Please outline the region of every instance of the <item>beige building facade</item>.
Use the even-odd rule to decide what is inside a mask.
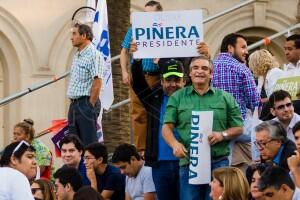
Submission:
[[[1,98],[11,95],[24,90],[29,87],[34,86],[49,80],[53,79],[55,75],[59,75],[65,72],[70,64],[74,50],[70,42],[70,36],[71,18],[74,11],[81,6],[85,5],[85,1],[65,0],[64,1],[28,0],[21,1],[15,0],[0,0],[0,67],[1,71],[0,94]],[[51,119],[56,119],[65,118],[67,113],[66,80],[62,80],[52,85],[36,91],[0,108],[0,147],[9,142],[12,137],[12,129],[14,124],[24,119],[29,117],[33,119],[37,130],[41,130],[48,127],[51,123]]]
[[[0,0],[0,99],[9,96],[37,84],[42,83],[62,74],[68,70],[75,50],[71,45],[70,39],[71,17],[75,10],[86,5],[86,0],[48,0]],[[297,16],[299,4],[298,0],[257,0],[256,2],[210,22],[204,25],[204,38],[210,47],[212,54],[217,55],[223,37],[227,34],[233,32],[238,32],[243,34],[253,42],[288,28],[298,22]],[[66,118],[68,109],[68,100],[66,96],[67,78],[34,92],[4,106],[0,107],[0,149],[11,140],[13,125],[25,118],[33,118],[36,130],[40,131],[48,127],[53,119],[59,119]],[[203,9],[204,18],[215,14],[242,2],[238,0],[161,0],[164,10]],[[285,40],[284,35],[271,43],[267,48],[276,56],[281,63],[285,62],[282,46]],[[131,0],[131,11],[142,11],[146,0]],[[119,19],[109,18],[110,22]]]

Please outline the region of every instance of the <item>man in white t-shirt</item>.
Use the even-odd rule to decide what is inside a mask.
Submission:
[[[260,178],[258,183],[258,187],[259,191],[263,192],[263,194],[265,198],[265,200],[299,200],[300,198],[299,188],[295,187],[295,185],[288,173],[287,171],[277,166],[273,166],[266,169],[262,174]]]
[[[300,34],[296,34],[289,36],[286,40],[286,41],[284,45],[284,53],[285,51],[286,58],[289,62],[288,64],[284,65],[284,71],[285,71],[292,75],[296,72],[298,72],[300,75],[300,61],[299,63],[300,57]]]
[[[2,156],[0,162],[0,181],[0,195],[0,199],[15,200],[34,200],[33,196],[31,192],[29,181],[35,177],[37,167],[35,159],[35,149],[31,145],[24,141],[16,142],[9,145],[5,148]]]
[[[155,188],[152,176],[152,168],[150,167],[144,166],[144,162],[139,155],[135,146],[128,144],[123,144],[118,146],[113,154],[112,161],[116,166],[120,168],[121,172],[126,175],[126,183],[125,190],[126,194],[125,200],[155,200],[156,198]]]

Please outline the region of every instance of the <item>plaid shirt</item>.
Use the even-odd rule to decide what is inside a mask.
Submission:
[[[94,77],[99,76],[97,77],[103,79],[103,70],[104,64],[103,59],[99,52],[92,43],[88,44],[82,51],[78,51],[74,56],[71,68],[71,72],[67,95],[71,99],[75,99],[79,98],[83,96],[90,96],[92,84]]]
[[[142,59],[143,71],[146,72],[159,72],[159,68],[157,64],[153,63],[153,59],[147,58],[146,59]],[[132,37],[132,27],[130,27],[127,32],[125,36],[121,46],[122,46],[122,48],[128,49],[130,48],[130,44]]]
[[[235,98],[239,105],[244,120],[246,116],[246,112],[247,108],[253,110],[255,106],[259,106],[260,102],[260,96],[257,91],[255,81],[250,71],[247,66],[241,63],[237,60],[229,53],[220,53],[218,57],[213,61],[213,67],[214,65],[212,83],[213,87],[219,88],[224,90],[232,94]]]

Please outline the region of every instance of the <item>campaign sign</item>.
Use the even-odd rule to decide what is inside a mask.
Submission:
[[[193,57],[199,55],[196,48],[201,41],[203,41],[203,35],[202,10],[187,10],[183,11],[175,11],[153,12],[136,12],[132,13],[132,27],[133,39],[136,43],[138,50],[133,54],[134,58],[157,58],[180,57]]]
[[[273,89],[273,91],[281,90],[281,89],[289,92],[292,98],[292,100],[297,100],[297,94],[299,93],[300,85],[300,76],[290,76],[292,77],[287,77],[281,78],[277,80],[275,85]]]
[[[211,156],[210,145],[208,141],[208,135],[212,133],[213,117],[213,111],[192,111],[191,126],[191,135],[190,153],[189,176],[189,184],[206,184],[210,183],[211,179]]]

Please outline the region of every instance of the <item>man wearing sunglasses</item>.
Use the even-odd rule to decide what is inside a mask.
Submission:
[[[0,162],[0,199],[4,199],[17,200],[21,199],[24,200],[33,200],[33,198],[30,187],[29,180],[32,180],[35,176],[37,167],[35,159],[35,149],[29,144],[25,141],[16,142],[12,143],[5,148],[2,155]]]
[[[271,120],[263,122],[255,127],[256,136],[256,140],[254,143],[258,149],[260,153],[261,158],[261,162],[265,162],[268,161],[274,163],[274,164],[283,168],[288,171],[289,171],[287,162],[287,158],[294,154],[295,149],[296,151],[295,143],[287,138],[286,132],[284,128],[279,121]]]
[[[282,90],[278,90],[278,91],[273,92],[269,98],[270,107],[270,112],[276,117],[274,120],[278,121],[282,124],[285,129],[287,133],[287,138],[295,142],[295,138],[292,130],[295,124],[300,121],[300,116],[296,113],[294,111],[294,107],[292,101],[291,95],[286,91]]]

